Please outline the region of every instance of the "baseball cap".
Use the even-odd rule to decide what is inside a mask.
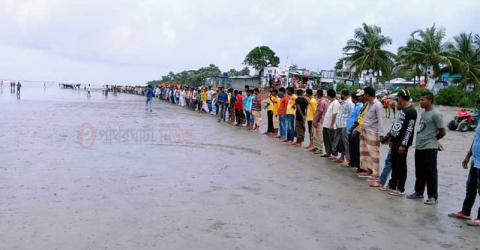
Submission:
[[[358,96],[363,96],[364,95],[364,91],[360,89],[358,89],[355,95]]]
[[[408,90],[404,89],[400,90],[398,93],[398,97],[403,99],[406,100],[410,100],[410,92]]]

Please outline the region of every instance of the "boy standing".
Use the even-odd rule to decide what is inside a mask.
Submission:
[[[411,104],[410,100],[411,98],[408,90],[401,90],[398,94],[397,110],[402,110],[394,122],[390,131],[386,136],[390,140],[390,144],[392,151],[392,176],[389,182],[388,186],[391,190],[389,194],[397,196],[405,194],[405,184],[407,177],[407,161],[408,149],[412,144],[414,131],[417,115],[415,108]],[[372,180],[375,177],[371,177]]]
[[[297,92],[297,96],[298,96],[295,101],[296,109],[295,133],[297,138],[297,140],[295,144],[293,144],[297,147],[301,147],[304,140],[305,134],[306,108],[307,110],[308,102],[303,96],[303,90],[298,88]]]
[[[313,141],[313,120],[316,110],[317,106],[317,102],[314,96],[313,97],[313,93],[312,89],[307,89],[306,92],[307,99],[308,103],[307,112],[307,116],[306,121],[307,119],[308,128],[310,139],[309,138],[310,144],[305,148],[309,151],[313,151],[315,147],[314,148]]]
[[[336,97],[336,91],[330,88],[327,92],[327,98],[330,102],[325,117],[323,125],[323,136],[325,148],[326,153],[320,157],[336,158],[336,153],[334,152],[333,143],[335,139],[336,129],[336,122],[337,116],[340,111],[341,106]]]

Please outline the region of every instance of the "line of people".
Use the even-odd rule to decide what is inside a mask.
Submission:
[[[439,142],[446,134],[443,116],[434,106],[434,95],[428,92],[422,94],[419,103],[421,108],[425,110],[421,115],[419,126],[414,143],[415,126],[417,119],[417,112],[412,103],[409,90],[401,90],[398,94],[397,109],[399,113],[388,132],[384,128],[384,107],[376,97],[375,89],[370,87],[351,93],[348,89],[341,90],[339,99],[335,90],[329,89],[325,92],[318,89],[315,95],[311,89],[306,90],[289,88],[271,89],[267,95],[262,95],[257,87],[252,90],[246,85],[244,91],[230,89],[226,91],[220,87],[217,92],[210,88],[162,88],[156,91],[158,97],[171,103],[176,103],[191,110],[216,115],[219,121],[227,122],[233,125],[246,127],[251,130],[258,131],[262,121],[262,110],[267,109],[267,131],[263,134],[278,138],[284,142],[297,147],[302,147],[308,129],[309,142],[305,149],[348,168],[359,177],[371,182],[370,187],[377,188],[394,196],[406,195],[407,165],[407,156],[410,148],[415,142],[415,183],[414,192],[406,197],[410,199],[424,199],[425,188],[428,194],[424,204],[433,205],[438,204],[438,181],[437,158],[438,152],[444,149]],[[469,219],[477,191],[480,195],[480,130],[477,131],[473,144],[463,163],[465,169],[470,164],[471,168],[467,184],[467,192],[462,211],[450,214],[453,218]],[[380,173],[380,144],[389,145],[389,151],[383,168]],[[478,217],[467,223],[472,226],[480,226],[480,207]],[[480,110],[480,99],[477,103]]]

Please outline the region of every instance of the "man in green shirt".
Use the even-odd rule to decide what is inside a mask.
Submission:
[[[438,186],[437,153],[442,150],[442,148],[438,141],[445,136],[446,133],[442,114],[433,106],[434,98],[432,93],[426,92],[428,93],[423,93],[420,99],[420,106],[426,110],[422,113],[418,131],[417,134],[415,148],[415,173],[416,177],[415,192],[406,198],[413,199],[423,199],[423,196],[426,185],[427,187],[428,200],[424,203],[428,205],[433,205],[438,203],[438,195],[437,190]]]

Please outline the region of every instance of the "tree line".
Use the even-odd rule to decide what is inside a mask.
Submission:
[[[360,27],[354,30],[354,37],[348,41],[343,51],[347,56],[338,60],[335,66],[336,70],[342,68],[344,61],[350,65],[350,69],[355,68],[354,74],[357,78],[362,71],[371,69],[378,74],[381,71],[383,78],[387,80],[393,77],[416,78],[432,76],[438,79],[443,73],[460,74],[461,76],[459,82],[461,87],[466,90],[468,84],[474,84],[476,92],[480,86],[480,36],[469,33],[462,33],[454,37],[454,42],[446,41],[446,32],[445,28],[434,25],[424,30],[416,30],[411,33],[406,45],[399,47],[397,53],[393,53],[383,48],[393,43],[390,37],[383,35],[380,27],[363,23],[362,27]]]

